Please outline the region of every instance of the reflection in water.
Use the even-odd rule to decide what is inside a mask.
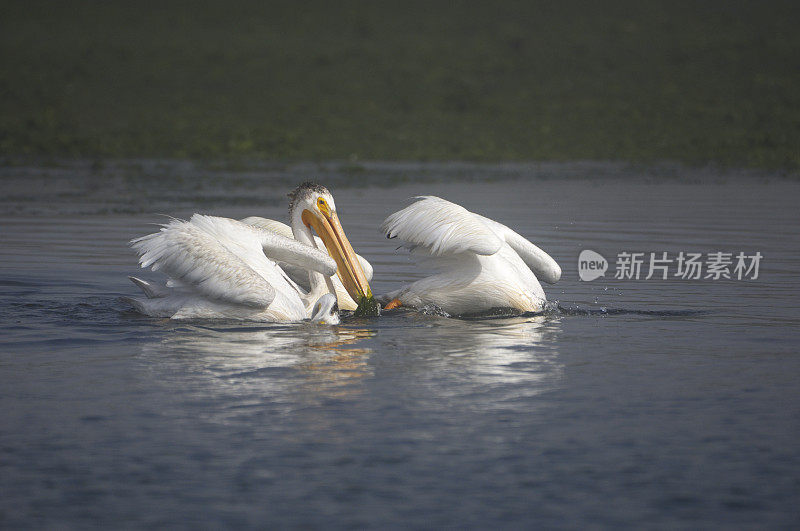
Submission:
[[[560,331],[560,320],[542,316],[470,321],[408,313],[380,318],[369,327],[301,325],[181,324],[167,330],[162,340],[143,344],[142,355],[148,367],[162,380],[201,401],[219,401],[219,407],[203,408],[216,421],[230,421],[266,407],[278,407],[285,412],[328,404],[332,401],[351,401],[410,400],[423,407],[440,407],[441,401],[469,397],[470,409],[532,408],[531,398],[558,385],[564,369],[558,358],[557,342]]]
[[[553,381],[563,373],[563,366],[558,362],[555,337],[559,329],[556,323],[541,316],[501,323],[482,324],[478,329],[478,339],[475,354],[475,369],[479,379],[501,383],[541,383],[546,380]],[[531,391],[542,392],[542,386],[532,386]]]
[[[339,327],[162,321],[141,317],[113,300],[136,289],[125,279],[137,266],[126,242],[147,228],[156,211],[184,217],[198,210],[231,217],[285,217],[283,200],[264,205],[277,186],[259,171],[243,179],[214,177],[198,188],[207,201],[186,196],[203,176],[192,170],[168,180],[156,169],[146,186],[108,186],[103,173],[59,168],[52,186],[30,186],[40,170],[16,172],[16,189],[43,189],[25,200],[0,194],[0,300],[0,523],[0,528],[237,527],[385,527],[402,520],[409,527],[597,527],[625,521],[642,528],[657,520],[665,528],[748,522],[766,527],[796,527],[800,470],[797,333],[800,305],[795,286],[798,181],[771,174],[755,180],[701,170],[665,169],[664,179],[629,166],[613,179],[573,178],[596,170],[566,165],[530,169],[422,164],[419,168],[370,169],[352,174],[365,183],[390,184],[409,172],[436,177],[432,183],[360,187],[337,197],[351,243],[375,265],[373,291],[383,294],[419,277],[421,271],[389,242],[376,237],[376,227],[399,202],[424,192],[452,199],[542,241],[569,273],[546,293],[561,306],[545,318],[464,321],[400,312],[369,321],[347,320]],[[768,262],[763,277],[754,282],[577,280],[575,260],[586,245],[608,258],[620,251],[760,251]],[[487,170],[518,176],[512,185],[479,181]],[[290,174],[300,179],[318,167],[303,167]],[[706,313],[630,313],[681,310]],[[627,313],[601,312],[601,308],[625,308]],[[139,181],[120,174],[122,185]]]
[[[556,387],[563,375],[564,368],[559,359],[558,340],[561,329],[560,319],[542,316],[484,320],[434,319],[431,325],[434,329],[416,334],[417,344],[413,347],[424,353],[424,361],[421,365],[432,394],[445,399],[470,397],[471,407],[478,409],[514,408],[514,402],[519,400],[529,408],[536,404],[528,399]]]
[[[374,335],[374,331],[359,328],[331,327],[310,324],[291,325],[215,325],[181,325],[168,330],[161,341],[143,344],[142,356],[160,378],[167,374],[182,390],[193,389],[198,399],[221,400],[223,408],[229,411],[271,403],[284,403],[289,410],[330,399],[343,399],[360,393],[359,383],[372,372],[366,361],[371,350],[354,347],[358,342]]]

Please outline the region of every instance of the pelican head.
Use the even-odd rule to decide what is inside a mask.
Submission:
[[[347,238],[339,221],[333,196],[324,186],[311,182],[305,182],[288,195],[291,199],[289,207],[291,223],[295,238],[311,245],[315,245],[310,231],[312,227],[322,240],[329,254],[337,264],[337,275],[352,298],[357,302],[365,298],[372,298],[372,293],[366,277],[353,249]]]

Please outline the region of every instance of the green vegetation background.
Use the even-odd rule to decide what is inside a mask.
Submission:
[[[0,153],[5,159],[53,157],[155,157],[301,159],[381,159],[554,160],[599,159],[643,161],[667,159],[696,163],[795,169],[800,167],[800,1],[738,1],[492,2],[482,1],[418,2],[156,2],[104,1],[54,2],[0,1]]]

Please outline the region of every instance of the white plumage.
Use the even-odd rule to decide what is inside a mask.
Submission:
[[[339,323],[337,299],[331,277],[339,272],[346,284],[340,283],[345,294],[359,299],[371,295],[368,283],[338,220],[333,199],[327,189],[313,183],[305,183],[291,194],[290,216],[293,222],[289,237],[258,225],[226,218],[194,214],[189,221],[171,220],[158,232],[133,240],[131,245],[138,253],[141,267],[161,271],[169,277],[165,288],[131,277],[132,281],[143,290],[146,299],[128,299],[141,312],[152,316],[176,318],[228,318],[264,321],[295,321],[307,318],[332,324]],[[287,275],[279,264],[294,268],[298,275],[305,275],[305,290]],[[324,237],[318,244],[311,232],[311,226]],[[328,248],[330,255],[318,248]]]
[[[148,315],[177,318],[204,318],[223,317],[267,321],[282,321],[299,320],[306,317],[306,309],[301,297],[304,293],[288,279],[275,260],[266,257],[280,254],[282,259],[327,275],[335,274],[336,264],[329,256],[322,252],[271,232],[257,229],[251,226],[231,219],[194,214],[189,221],[173,220],[156,233],[134,240],[131,245],[140,255],[140,266],[164,272],[170,279],[167,290],[150,289],[156,297],[134,301],[136,308]]]
[[[241,222],[291,239],[293,235],[291,227],[279,221],[256,216],[252,216],[241,220]],[[343,310],[355,310],[358,302],[353,300],[342,283],[338,276],[331,276],[339,307]],[[310,289],[307,273],[304,269],[293,264],[279,261],[279,265],[293,281],[306,290]],[[373,276],[373,269],[370,263],[360,255],[355,254],[364,272],[367,281],[371,281]],[[313,237],[318,248],[324,247],[323,240],[317,236]]]
[[[407,207],[391,215],[383,222],[381,229],[388,238],[396,237],[406,242],[416,257],[433,268],[437,273],[381,297],[383,304],[389,303],[389,308],[401,305],[417,308],[435,306],[452,315],[461,315],[478,313],[494,308],[512,308],[527,312],[542,311],[546,298],[538,278],[550,283],[557,282],[561,275],[561,268],[547,253],[504,225],[469,211],[458,205],[434,196],[423,196]]]

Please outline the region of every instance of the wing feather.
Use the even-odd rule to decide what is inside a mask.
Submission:
[[[485,217],[475,214],[475,216],[479,218],[486,224],[514,250],[537,277],[539,279],[551,284],[555,283],[561,278],[561,269],[557,262],[544,251],[540,248],[508,227],[500,223]]]
[[[263,230],[273,232],[290,239],[294,239],[293,233],[291,227],[281,222],[261,217],[252,216],[247,218],[242,219],[241,222]],[[355,254],[360,263],[368,281],[371,281],[373,276],[373,269],[370,263],[360,255]],[[318,236],[314,236],[315,241],[318,249],[324,249],[324,243]],[[294,270],[297,271],[298,265],[292,264]],[[294,277],[290,272],[290,276]],[[308,282],[306,278],[305,283]]]
[[[277,232],[252,224],[230,219],[196,214],[191,217],[192,223],[202,226],[209,233],[237,241],[248,241],[255,239],[261,247],[263,254],[272,261],[287,263],[330,276],[336,273],[336,263],[328,254]],[[267,221],[272,221],[262,218],[258,218]]]
[[[480,255],[490,255],[495,253],[502,247],[502,242],[484,222],[469,211],[458,205],[434,196],[420,196],[416,202],[386,218],[381,227],[382,232],[389,238],[397,237],[413,245],[426,248],[434,256],[452,253],[471,252]]]
[[[276,233],[287,238],[293,238],[293,233],[291,227],[282,222],[266,218],[256,216],[252,216],[239,220],[243,223],[264,230]]]
[[[293,239],[284,237],[278,234],[265,231],[261,231],[260,235],[263,252],[272,260],[283,262],[309,270],[315,271],[329,277],[336,274],[337,268],[336,262],[325,252]]]
[[[195,215],[190,222],[174,220],[167,224],[158,232],[133,240],[132,247],[138,252],[141,267],[164,271],[168,275],[192,287],[205,296],[218,300],[258,308],[267,308],[274,299],[276,292],[273,286],[242,259],[237,252],[249,242],[240,242],[227,246],[216,237],[195,224]]]

